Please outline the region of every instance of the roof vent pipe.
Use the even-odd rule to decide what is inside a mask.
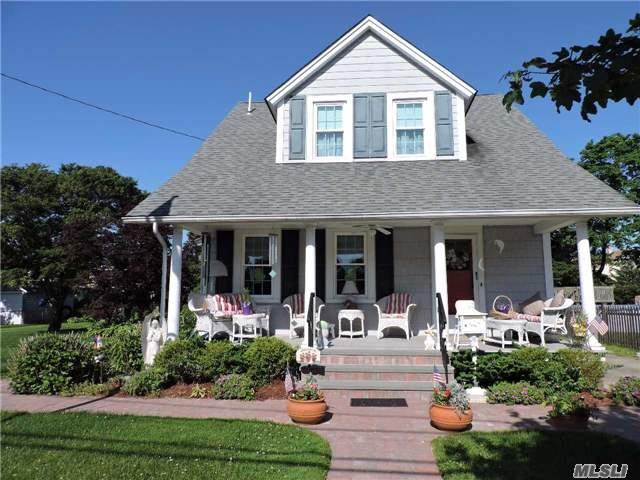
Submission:
[[[247,114],[250,114],[252,110],[252,93],[253,92],[249,91],[248,99],[248,103]]]

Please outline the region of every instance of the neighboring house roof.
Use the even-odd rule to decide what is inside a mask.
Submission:
[[[639,207],[568,159],[518,109],[507,114],[500,95],[478,95],[469,110],[466,121],[467,134],[476,143],[468,144],[468,160],[384,161],[365,161],[326,163],[275,163],[276,126],[265,104],[257,104],[251,114],[247,114],[247,103],[238,104],[207,139],[191,160],[171,179],[137,206],[125,217],[125,221],[181,221],[275,219],[381,218],[392,217],[422,218],[523,216],[530,215],[591,215],[640,214]]]
[[[477,92],[473,87],[405,39],[370,15],[364,18],[297,71],[288,79],[264,98],[275,119],[274,106],[284,99],[328,65],[342,53],[366,34],[372,33],[408,59],[420,67],[431,76],[461,95],[464,100],[466,109],[468,108]]]

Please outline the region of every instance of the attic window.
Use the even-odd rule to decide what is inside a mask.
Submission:
[[[316,107],[316,157],[343,157],[343,139],[344,135],[343,128],[343,105],[338,105],[318,104]]]

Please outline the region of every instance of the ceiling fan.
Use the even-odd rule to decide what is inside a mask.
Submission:
[[[370,233],[375,233],[376,231],[379,232],[384,235],[389,235],[392,233],[391,231],[393,227],[385,225],[360,224],[358,225],[353,225],[354,228],[364,228],[368,229]]]

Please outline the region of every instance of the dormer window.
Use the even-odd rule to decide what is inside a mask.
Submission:
[[[398,155],[424,155],[424,115],[423,102],[403,102],[395,103],[396,119],[396,151]]]
[[[344,148],[343,113],[343,106],[338,104],[316,104],[316,155],[318,158],[327,157],[342,157]]]

